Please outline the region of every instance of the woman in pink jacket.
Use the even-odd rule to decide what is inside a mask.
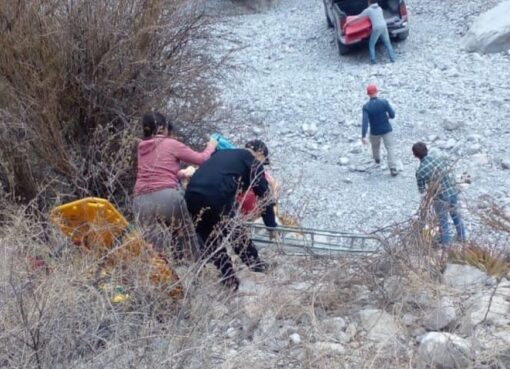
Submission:
[[[143,115],[142,123],[144,138],[138,145],[137,160],[137,176],[134,191],[133,211],[137,220],[149,233],[149,238],[155,247],[161,249],[167,240],[162,229],[156,229],[162,225],[171,229],[172,234],[181,236],[193,251],[196,246],[196,238],[193,225],[189,216],[183,194],[179,186],[179,173],[181,161],[198,166],[208,159],[215,149],[217,142],[211,139],[203,152],[197,152],[168,135],[172,133],[172,124],[167,122],[165,117],[157,112],[150,112]]]

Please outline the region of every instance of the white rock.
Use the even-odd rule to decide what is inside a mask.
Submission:
[[[428,143],[429,142],[431,143],[437,140],[438,139],[439,139],[438,135],[432,134],[434,135],[431,135],[427,136]]]
[[[398,333],[397,326],[393,317],[383,310],[375,309],[366,309],[359,312],[362,327],[367,331],[367,338],[374,341],[384,342],[395,338]]]
[[[339,162],[340,165],[345,165],[349,164],[349,158],[345,157],[341,157],[338,162]]]
[[[304,133],[312,136],[316,134],[318,132],[318,128],[316,124],[315,123],[307,124],[306,123],[302,125],[302,129]]]
[[[456,311],[454,306],[454,302],[448,297],[442,297],[438,303],[438,306],[431,311],[426,314],[424,318],[424,327],[431,331],[435,331],[440,330],[446,327],[453,322],[456,318]]]
[[[472,361],[473,351],[468,341],[456,335],[448,333],[431,332],[422,337],[418,350],[418,364],[419,368],[438,367],[445,369],[466,369]]]
[[[479,134],[474,133],[467,136],[467,141],[470,142],[479,142],[477,141],[481,140],[482,136]]]
[[[507,301],[505,297],[497,293],[492,296],[490,290],[482,295],[478,295],[473,298],[473,306],[471,310],[470,316],[472,324],[476,325],[484,322],[498,326],[505,326],[509,323],[510,309],[510,302]]]
[[[478,17],[462,40],[463,47],[468,51],[472,52],[489,53],[495,53],[510,50],[510,0],[507,0],[502,2],[495,7],[482,14]]]
[[[471,162],[478,165],[485,165],[489,164],[489,156],[486,154],[481,153],[471,156]]]
[[[318,131],[318,128],[316,124],[314,123],[313,122],[310,126],[310,133],[311,135],[315,135]]]
[[[462,291],[466,291],[477,290],[488,282],[489,278],[486,273],[485,273],[479,269],[469,265],[451,264],[450,262],[447,267],[443,274],[443,279],[446,284],[451,287],[458,289]]]
[[[290,336],[289,338],[291,342],[292,343],[296,345],[297,345],[301,343],[301,338],[299,334],[297,333],[295,333],[291,335]]]
[[[482,148],[482,145],[478,143],[474,143],[474,144],[467,145],[469,146],[465,149],[465,153],[468,155],[472,155],[476,154],[480,152]]]
[[[406,313],[402,316],[401,321],[405,326],[410,326],[414,325],[417,319],[415,316],[409,313]]]
[[[324,329],[330,332],[335,331],[343,331],[346,327],[347,325],[345,321],[342,317],[336,317],[332,318],[329,318],[322,321],[321,323]]]
[[[237,334],[237,330],[235,328],[231,327],[227,330],[226,335],[226,336],[230,338],[234,338]]]
[[[445,144],[445,148],[450,149],[454,147],[457,143],[457,141],[455,139],[451,138],[447,140]]]
[[[333,354],[345,354],[346,350],[344,346],[340,344],[336,343],[326,342],[317,342],[312,345],[311,346],[312,349],[324,354],[332,353]]]
[[[326,336],[327,339],[333,340],[340,343],[345,343],[349,342],[350,338],[344,331],[347,325],[344,319],[340,317],[331,318],[321,321],[320,325],[321,333]]]
[[[443,128],[448,131],[453,131],[458,129],[462,127],[462,123],[459,121],[454,121],[446,119],[443,122]]]
[[[446,148],[446,141],[442,140],[438,140],[436,143],[436,144],[438,148],[442,149]],[[436,153],[435,155],[431,149],[430,154],[434,154],[436,157],[437,155]],[[434,150],[437,152],[437,149]]]

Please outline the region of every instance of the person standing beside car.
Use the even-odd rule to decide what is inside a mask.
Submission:
[[[375,47],[379,38],[381,38],[386,49],[391,62],[395,62],[395,54],[390,39],[386,21],[384,17],[383,10],[379,5],[376,0],[368,0],[368,7],[355,17],[349,20],[347,24],[353,21],[366,16],[369,18],[372,25],[372,29],[369,41],[369,48],[370,64],[376,64],[376,56]]]
[[[384,143],[387,153],[388,166],[391,174],[394,178],[398,174],[394,149],[394,140],[392,127],[389,120],[395,118],[395,112],[387,100],[378,98],[378,90],[376,85],[372,84],[367,86],[367,93],[369,97],[369,101],[363,106],[362,113],[362,144],[369,144],[366,135],[370,126],[370,135],[369,137],[371,145],[373,158],[376,164],[379,165],[381,161],[380,152],[381,140]]]

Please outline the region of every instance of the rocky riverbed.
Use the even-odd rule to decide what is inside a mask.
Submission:
[[[218,55],[229,48],[237,48],[224,80],[218,82],[225,112],[229,112],[231,118],[224,122],[223,133],[238,143],[257,135],[267,142],[271,152],[274,174],[284,185],[283,206],[287,211],[301,216],[302,225],[321,228],[368,232],[389,224],[407,219],[416,212],[419,201],[414,175],[418,163],[411,154],[411,145],[421,139],[435,152],[450,157],[456,164],[457,178],[470,177],[470,184],[462,184],[466,223],[472,234],[476,228],[477,217],[472,214],[481,195],[492,195],[504,204],[510,202],[510,156],[507,143],[510,137],[510,90],[506,81],[510,80],[510,53],[483,55],[463,51],[459,43],[475,16],[495,5],[497,1],[476,0],[461,4],[453,1],[408,1],[410,17],[410,36],[405,42],[393,43],[398,57],[396,64],[389,63],[381,46],[378,51],[379,64],[370,66],[365,46],[339,57],[333,41],[333,31],[327,28],[322,1],[318,0],[282,0],[271,9],[256,13],[244,11],[224,17],[219,16],[211,34],[222,35],[211,52]],[[393,123],[401,172],[396,178],[391,178],[386,167],[375,168],[371,160],[369,147],[360,144],[361,108],[366,99],[365,88],[368,83],[376,83],[381,89],[380,95],[391,102],[397,115]],[[225,6],[226,2],[215,1],[210,6]]]

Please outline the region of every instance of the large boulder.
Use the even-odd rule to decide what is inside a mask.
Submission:
[[[482,288],[490,284],[490,277],[486,273],[475,267],[469,265],[453,264],[448,264],[446,269],[443,274],[443,282],[449,286],[464,292],[477,292]]]
[[[456,315],[455,304],[450,298],[446,297],[442,297],[438,302],[434,308],[425,315],[424,320],[424,326],[427,330],[432,331],[437,331],[442,329],[448,326],[456,319]]]
[[[470,313],[471,323],[475,326],[485,321],[490,324],[497,326],[506,326],[510,323],[509,319],[510,313],[510,303],[506,300],[505,296],[500,295],[497,290],[493,296],[490,290],[482,294],[476,295],[473,299],[473,305]]]
[[[473,351],[471,346],[468,341],[456,335],[448,333],[431,332],[422,337],[418,350],[418,366],[420,369],[427,368],[458,369],[468,368],[473,358]]]
[[[465,49],[470,52],[491,53],[495,53],[510,50],[510,0],[505,0],[492,9],[480,15],[475,21],[468,32],[463,38],[462,42]]]

